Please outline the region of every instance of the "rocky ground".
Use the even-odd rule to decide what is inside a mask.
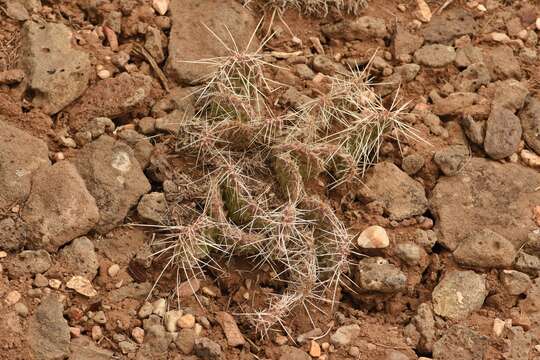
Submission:
[[[373,0],[353,15],[330,8],[328,14],[307,14],[300,8],[277,13],[255,1],[217,0],[0,0],[0,359],[77,360],[126,359],[371,359],[376,360],[445,359],[540,359],[540,115],[538,41],[540,6],[533,1],[473,0],[469,1]],[[214,65],[198,61],[227,55],[227,45],[255,51],[267,33],[274,35],[260,46],[265,62],[275,65],[268,75],[278,85],[271,94],[271,105],[284,114],[323,94],[325,81],[344,72],[366,70],[387,107],[398,97],[405,107],[401,118],[419,137],[398,142],[388,134],[381,138],[379,162],[347,186],[329,189],[304,177],[306,192],[317,192],[324,203],[347,227],[354,250],[335,305],[308,310],[295,308],[262,338],[246,317],[244,311],[269,293],[283,290],[267,278],[273,269],[263,266],[254,270],[246,257],[232,256],[217,273],[209,262],[190,280],[173,267],[163,270],[167,257],[154,257],[163,228],[172,231],[204,202],[198,163],[182,149],[181,120],[194,115],[192,94]],[[242,157],[243,166],[257,166],[258,158]],[[242,147],[242,134],[234,133],[232,143]]]

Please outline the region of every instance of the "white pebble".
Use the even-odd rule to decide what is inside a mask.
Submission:
[[[502,320],[498,318],[495,318],[493,324],[493,333],[496,337],[500,337],[501,336],[505,326],[505,321]]]
[[[8,256],[7,252],[3,251],[0,251],[0,258],[4,258]]]
[[[389,238],[384,228],[378,225],[374,225],[367,228],[361,233],[357,240],[358,246],[369,249],[376,249],[385,248],[389,246]]]
[[[481,12],[486,12],[487,10],[488,9],[484,6],[486,5],[480,4],[477,7],[477,9]]]
[[[165,315],[166,311],[166,301],[164,298],[160,298],[152,303],[152,313],[161,317],[162,317]]]
[[[105,70],[100,70],[97,74],[99,78],[104,79],[110,78],[111,74],[109,70],[103,69]]]
[[[537,30],[540,30],[540,18],[537,18],[535,25],[536,25]]]
[[[491,39],[494,41],[504,43],[511,41],[511,40],[507,34],[498,32],[494,32],[490,34]]]
[[[13,305],[19,302],[21,298],[21,294],[17,291],[11,291],[6,295],[5,300],[6,304],[9,306]]]
[[[110,277],[114,277],[118,274],[120,270],[120,266],[117,264],[112,264],[108,269],[108,274]]]
[[[170,0],[153,0],[153,2],[152,4],[155,11],[161,15],[165,15],[169,7]]]
[[[57,279],[49,279],[48,283],[51,288],[55,289],[59,289],[61,285],[61,281]]]

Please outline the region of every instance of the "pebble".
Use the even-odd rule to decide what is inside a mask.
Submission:
[[[81,333],[81,329],[78,327],[69,327],[70,336],[73,338],[75,338],[80,337]]]
[[[15,304],[19,302],[21,298],[21,294],[17,291],[16,292],[15,290],[8,293],[5,298],[5,301],[8,307]]]
[[[97,325],[94,325],[91,330],[91,336],[94,341],[98,341],[103,337],[103,333],[101,327]]]
[[[3,251],[0,251],[0,258],[4,258],[8,256],[7,252]]]
[[[229,346],[234,347],[241,346],[245,344],[245,340],[237,325],[237,324],[233,316],[226,312],[221,311],[216,314],[216,319],[222,328],[227,340]]]
[[[61,280],[55,279],[49,279],[48,283],[49,287],[50,287],[54,289],[59,289],[62,283]]]
[[[288,338],[285,336],[278,334],[274,339],[274,341],[277,345],[282,346],[288,343]]]
[[[15,304],[14,309],[19,316],[23,317],[27,317],[29,312],[28,307],[24,304],[21,302],[19,302]]]
[[[92,318],[96,323],[101,324],[106,324],[107,320],[104,312],[102,311],[97,311],[92,317]]]
[[[158,14],[163,15],[168,11],[170,0],[153,0],[152,5],[154,9]]]
[[[34,286],[39,288],[48,286],[49,283],[47,278],[44,275],[40,274],[36,274],[34,279],[33,284]]]
[[[196,336],[200,336],[202,333],[203,328],[201,324],[196,323],[194,327],[194,331],[196,335]]]
[[[418,11],[417,16],[418,19],[423,22],[428,22],[431,20],[432,14],[431,10],[425,0],[417,0]]]
[[[493,333],[496,337],[500,337],[501,336],[504,329],[506,322],[498,318],[495,318],[493,324]]]
[[[180,284],[177,288],[177,295],[181,298],[190,296],[196,293],[200,288],[200,282],[198,279],[194,278],[189,280],[188,280],[181,283]]]
[[[118,274],[120,270],[120,266],[117,264],[112,264],[108,269],[108,274],[110,277],[114,277]]]
[[[102,79],[106,79],[111,77],[111,72],[108,70],[105,69],[98,71],[97,76]]]
[[[529,166],[535,168],[540,168],[540,156],[536,155],[534,152],[524,149],[520,152],[520,156],[523,162]]]
[[[93,287],[90,281],[84,277],[78,275],[72,277],[66,284],[67,288],[75,290],[78,293],[87,297],[93,297],[97,296],[97,291]]]
[[[312,340],[311,343],[309,352],[310,356],[314,357],[315,358],[319,358],[321,355],[321,348],[319,344],[316,341]]]
[[[540,30],[540,18],[537,18],[535,23],[537,31],[538,30]]]
[[[330,340],[334,345],[339,346],[345,346],[349,345],[351,341],[359,336],[360,332],[360,328],[357,324],[342,326],[337,329],[335,333],[331,335]]]
[[[167,307],[166,301],[164,298],[160,298],[152,303],[152,313],[161,317],[162,317],[165,315],[166,311],[166,305]]]
[[[140,319],[144,319],[149,317],[152,313],[153,309],[153,305],[151,303],[145,302],[141,307],[138,312],[138,316]]]
[[[136,327],[132,329],[131,335],[134,340],[139,344],[142,344],[144,340],[145,332],[142,328],[138,327]]]
[[[492,32],[489,36],[491,40],[496,41],[494,42],[506,43],[511,41],[510,37],[507,34],[498,32]]]
[[[189,328],[193,328],[195,324],[195,319],[194,315],[190,314],[186,314],[178,318],[177,323],[178,327],[183,328],[181,329]]]
[[[177,322],[182,315],[183,315],[183,311],[181,310],[171,310],[169,311],[168,311],[164,314],[163,321],[165,328],[168,332],[176,332],[177,330]]]
[[[118,343],[118,344],[123,354],[128,354],[136,352],[137,348],[137,346],[133,343],[129,341],[122,341]]]
[[[369,227],[362,231],[360,235],[357,240],[358,246],[369,249],[376,249],[385,248],[389,246],[389,238],[384,228],[378,225],[374,225]]]

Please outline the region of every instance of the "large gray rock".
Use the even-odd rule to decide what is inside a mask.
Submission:
[[[32,136],[0,120],[0,209],[4,209],[17,203],[24,201],[30,193],[31,184],[31,180],[33,173],[42,167],[50,165],[47,146],[43,141]]]
[[[41,304],[37,308],[35,313],[30,320],[27,336],[27,341],[36,360],[59,360],[67,358],[70,352],[70,333],[68,324],[63,315],[63,306],[56,296],[50,295],[42,300]]]
[[[433,190],[429,205],[435,218],[435,229],[440,243],[453,251],[466,238],[481,229],[487,228],[501,235],[510,241],[514,246],[518,247],[527,240],[528,234],[536,228],[530,210],[540,203],[540,193],[535,190],[540,182],[540,173],[516,164],[501,164],[481,158],[472,158],[462,170],[455,176],[441,178]]]
[[[436,314],[445,318],[453,320],[461,320],[481,308],[488,293],[485,277],[472,271],[453,271],[446,274],[433,291],[432,296],[433,307]]]
[[[522,130],[519,118],[511,111],[505,108],[498,106],[492,108],[490,115],[487,121],[486,132],[484,143],[484,148],[487,154],[494,159],[502,159],[508,157],[517,151],[521,140]]]
[[[223,56],[232,55],[228,49],[243,51],[247,48],[250,52],[256,50],[259,46],[255,36],[251,40],[257,26],[257,20],[246,7],[233,0],[202,0],[198,1],[186,0],[171,1],[170,8],[170,14],[172,21],[172,26],[169,39],[169,56],[166,67],[169,76],[178,82],[191,84],[200,83],[203,78],[216,69],[213,65],[192,63],[195,61]]]
[[[474,233],[463,241],[453,253],[453,257],[459,264],[471,267],[490,268],[503,268],[511,266],[516,256],[517,252],[513,244],[502,236],[488,229],[484,229]]]
[[[73,35],[70,29],[61,23],[43,22],[38,23],[31,21],[23,25],[23,51],[22,62],[29,80],[29,85],[35,94],[32,101],[35,106],[40,107],[48,114],[55,114],[79,97],[87,88],[91,70],[91,64],[88,54],[73,47],[72,42]]]
[[[439,15],[435,16],[431,19],[430,23],[425,26],[424,31],[424,36],[426,41],[434,43],[449,43],[455,38],[461,36],[475,33],[477,29],[477,24],[472,15],[465,11],[457,7],[455,10],[444,11]]]
[[[444,334],[433,346],[433,360],[452,360],[456,359],[465,360],[474,360],[483,359],[487,350],[488,344],[488,338],[480,335],[474,331],[462,325],[455,325],[448,330]]]
[[[72,163],[65,161],[61,161],[50,167],[44,168],[37,172],[33,179],[32,191],[22,211],[22,217],[28,227],[28,235],[30,243],[33,247],[40,248],[42,247],[50,251],[54,251],[61,246],[75,238],[85,234],[97,224],[99,219],[99,213],[95,200],[87,189],[83,180]]]
[[[397,166],[389,162],[384,162],[376,165],[371,169],[365,179],[364,186],[360,191],[361,195],[371,199],[381,201],[383,204],[385,212],[389,215],[391,219],[400,220],[423,214],[427,209],[427,201],[424,189],[422,185],[408,176],[405,172],[401,171]]]
[[[533,149],[536,153],[540,155],[540,99],[531,97],[527,102],[525,106],[519,115],[523,132],[523,137],[528,146]]]
[[[86,184],[89,191],[95,198],[100,214],[100,218],[96,230],[102,233],[107,232],[122,222],[131,208],[136,205],[140,197],[150,190],[150,185],[132,151],[129,146],[108,136],[104,135],[88,144],[79,152],[74,160],[75,164]]]

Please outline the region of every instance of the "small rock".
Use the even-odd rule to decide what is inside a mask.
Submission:
[[[194,347],[193,350],[194,354],[203,359],[212,360],[218,360],[222,358],[222,352],[221,348],[219,344],[205,337],[201,338],[195,339]]]
[[[445,98],[439,98],[434,101],[434,105],[432,108],[433,113],[439,116],[451,115],[455,115],[462,114],[464,109],[475,104],[479,104],[484,100],[483,97],[475,93],[469,92],[456,92],[451,94]]]
[[[363,248],[376,249],[385,248],[389,246],[389,238],[384,228],[380,226],[375,225],[369,227],[362,231],[360,235],[357,240],[357,245]]]
[[[390,215],[390,219],[398,221],[422,214],[427,210],[427,201],[424,188],[421,184],[411,178],[392,163],[388,162],[383,162],[374,166],[367,174],[364,185],[360,191],[361,195],[369,199],[381,201],[383,204],[385,212]]]
[[[161,15],[165,15],[168,10],[170,2],[170,0],[153,0],[152,5],[156,12]]]
[[[511,266],[516,255],[516,250],[510,241],[502,236],[488,229],[484,229],[474,233],[463,241],[453,253],[453,257],[459,264],[473,267],[494,268],[508,267]]]
[[[62,283],[60,280],[56,279],[49,279],[49,283],[48,281],[49,287],[51,287],[53,289],[59,289]]]
[[[475,63],[470,65],[457,76],[454,82],[455,87],[457,91],[464,92],[473,92],[478,90],[481,86],[490,84],[491,79],[489,71],[487,67],[484,63],[480,62],[481,63]]]
[[[40,274],[46,272],[51,267],[52,263],[51,258],[48,252],[44,250],[40,250],[34,251],[30,250],[26,250],[21,252],[14,258],[5,264],[8,275],[12,278],[18,278],[23,276],[26,274]]]
[[[412,176],[413,175],[417,173],[424,165],[425,161],[423,157],[421,155],[417,154],[412,154],[403,158],[402,163],[402,168],[407,174]]]
[[[189,329],[181,329],[178,334],[174,341],[176,345],[183,354],[188,355],[192,353],[194,348],[195,342],[198,336],[195,330]]]
[[[444,334],[434,345],[432,359],[442,360],[465,359],[484,359],[485,357],[488,345],[488,338],[480,335],[467,327],[462,325],[455,325],[448,329]]]
[[[144,338],[145,332],[142,328],[138,327],[136,327],[132,329],[131,335],[134,340],[139,344],[141,344],[144,342]]]
[[[389,263],[386,259],[379,257],[365,258],[359,262],[355,278],[356,285],[363,291],[372,291],[384,293],[394,293],[404,289],[407,281],[407,276],[397,267]]]
[[[153,306],[151,303],[145,302],[141,307],[138,312],[138,316],[140,319],[144,319],[148,317],[152,314],[153,310]]]
[[[493,102],[495,105],[504,107],[514,112],[521,109],[524,105],[525,99],[529,93],[526,85],[514,79],[506,80],[494,83],[495,88],[495,92]]]
[[[484,143],[484,149],[489,156],[494,159],[502,159],[508,157],[517,151],[522,134],[522,130],[519,118],[513,114],[513,112],[504,108],[498,107],[493,107],[486,125],[486,133]]]
[[[167,203],[165,199],[165,194],[158,192],[154,192],[143,195],[137,206],[137,212],[144,220],[156,223],[162,223],[165,221],[165,217],[167,210]]]
[[[162,298],[160,298],[152,303],[152,313],[161,317],[165,316],[167,304],[166,299]]]
[[[177,323],[179,319],[183,314],[184,313],[180,310],[170,310],[165,313],[163,317],[163,323],[165,327],[165,329],[169,332],[176,332],[177,330]]]
[[[427,41],[433,43],[449,43],[456,37],[477,33],[477,24],[474,18],[471,14],[460,7],[457,7],[453,9],[446,9],[440,14],[433,17],[430,23],[425,26],[424,31],[424,36]]]
[[[5,300],[5,302],[7,306],[11,306],[19,302],[22,296],[21,296],[20,292],[13,290],[15,291],[11,291],[6,295]]]
[[[94,245],[92,241],[86,237],[81,237],[74,240],[60,251],[60,255],[58,261],[62,267],[62,272],[66,272],[86,277],[89,281],[93,280],[97,273],[99,266],[98,260]]]
[[[342,21],[338,23],[326,25],[321,28],[323,34],[330,38],[337,39],[342,39],[346,41],[360,40],[364,40],[367,38],[382,38],[388,35],[388,31],[384,19],[368,16],[362,16],[351,20]]]
[[[507,43],[511,41],[510,37],[507,34],[498,32],[493,32],[489,34],[489,38],[494,41],[497,42],[503,43]]]
[[[438,151],[434,154],[434,161],[439,167],[443,173],[447,176],[452,176],[458,173],[462,169],[470,155],[468,147],[461,145],[453,145],[442,149]]]
[[[106,316],[104,312],[105,311],[97,311],[91,318],[97,323],[102,325],[106,324],[107,320]]]
[[[410,265],[415,265],[419,263],[426,255],[426,251],[416,244],[412,243],[399,243],[396,247],[396,254],[399,258],[405,262]]]
[[[122,354],[126,354],[135,353],[137,350],[137,345],[129,341],[120,341],[118,344],[122,353]]]
[[[344,347],[349,345],[352,341],[359,337],[361,328],[356,324],[351,325],[341,326],[331,335],[330,340],[333,345],[338,346]]]
[[[394,35],[392,46],[392,51],[395,58],[401,58],[405,55],[408,55],[413,53],[421,47],[424,41],[423,37],[416,35],[410,33],[407,29],[402,26],[397,25],[395,36]]]
[[[178,327],[180,327],[182,329],[190,329],[194,327],[195,323],[195,319],[194,315],[190,314],[186,314],[178,318],[177,323]]]
[[[505,327],[505,321],[498,318],[495,318],[493,322],[493,333],[496,337],[500,337],[502,334]]]
[[[49,284],[49,280],[43,275],[38,273],[34,278],[33,284],[34,286],[39,288],[48,286]]]
[[[538,276],[540,269],[540,258],[534,255],[528,254],[522,251],[519,251],[514,264],[514,268],[522,272],[524,272],[532,276]]]
[[[156,128],[156,121],[154,118],[150,117],[145,117],[141,119],[140,119],[138,123],[139,128],[141,133],[147,135],[152,134],[155,132]]]
[[[97,74],[100,79],[107,79],[111,77],[111,72],[109,70],[105,69],[98,71]]]
[[[419,63],[419,64],[431,67],[442,67],[447,65],[453,62],[456,57],[456,53],[453,47],[439,44],[429,44],[431,45],[426,45],[421,48],[414,53],[415,62]]]
[[[519,114],[521,120],[521,124],[523,129],[523,137],[525,141],[530,148],[536,152],[536,154],[540,155],[540,101],[537,97],[532,97],[527,100],[525,107]]]
[[[25,318],[26,317],[28,316],[29,312],[29,311],[27,306],[21,302],[17,302],[14,307],[15,312],[20,316]]]
[[[58,359],[64,359],[69,356],[70,334],[68,323],[63,316],[63,305],[56,296],[49,295],[41,301],[34,314],[28,322],[29,326],[26,337],[30,349],[35,359],[49,360]]]
[[[477,274],[472,271],[452,271],[444,276],[444,277],[435,288],[432,294],[432,298],[434,310],[437,315],[453,320],[459,320],[465,318],[473,312],[481,308],[488,293],[485,277]]]
[[[431,21],[432,15],[431,9],[430,9],[428,4],[423,0],[416,0],[418,8],[417,17],[419,20],[426,23]]]
[[[473,120],[472,116],[468,115],[462,118],[461,124],[466,135],[471,142],[478,145],[482,145],[484,141],[485,133],[485,121],[477,121],[479,122]]]
[[[527,165],[534,168],[540,168],[540,156],[535,154],[531,151],[525,149],[520,152],[520,156],[523,162]]]
[[[200,281],[196,278],[192,278],[190,279],[185,281],[179,284],[177,288],[177,296],[181,298],[188,297],[194,294],[199,291],[200,287]]]
[[[227,339],[228,345],[232,347],[237,347],[245,344],[245,340],[242,334],[239,329],[235,320],[229,313],[221,311],[216,314],[216,319],[222,328],[224,332]]]
[[[91,336],[93,340],[97,342],[103,338],[103,333],[101,327],[97,325],[94,325],[91,329]]]
[[[82,276],[73,276],[66,284],[67,288],[75,290],[78,293],[87,297],[92,297],[97,296],[97,291],[93,287],[90,281]]]
[[[107,271],[109,276],[111,277],[115,277],[119,272],[120,270],[120,266],[117,264],[112,264],[108,269]]]
[[[502,284],[510,295],[520,295],[527,292],[527,291],[532,285],[532,281],[528,275],[524,273],[518,271],[512,270],[503,270],[500,274],[500,280]]]

